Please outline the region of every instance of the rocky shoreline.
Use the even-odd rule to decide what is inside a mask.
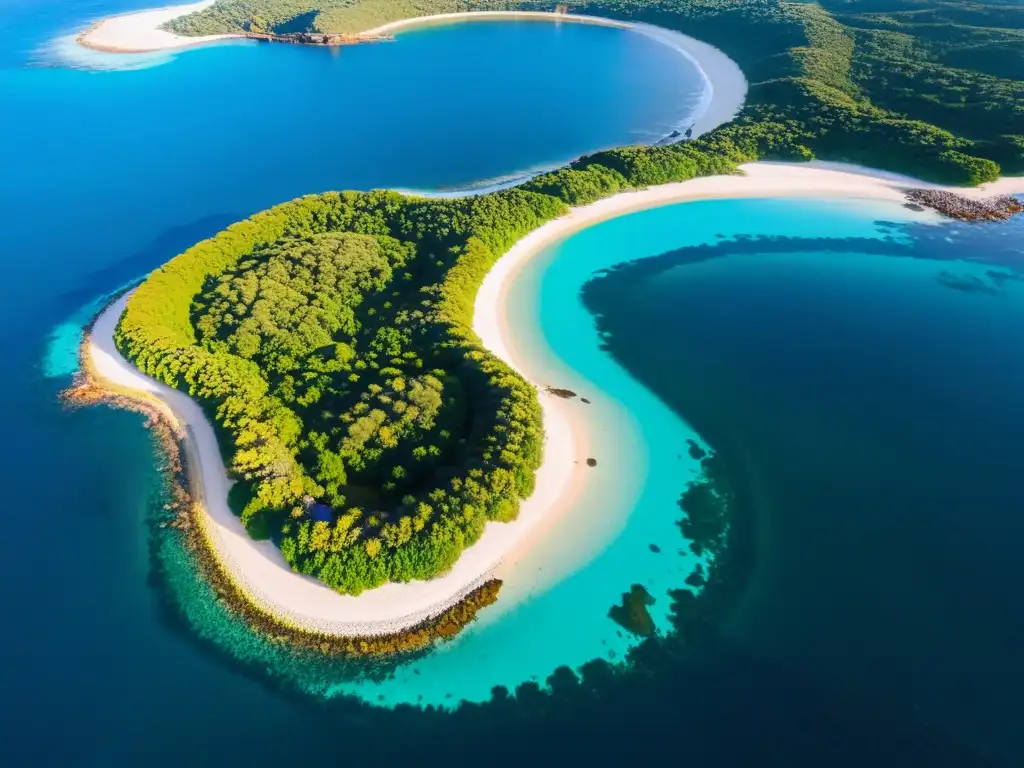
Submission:
[[[949,218],[968,221],[1001,221],[1024,212],[1024,203],[1010,195],[999,195],[986,198],[969,198],[949,191],[934,189],[916,188],[906,191],[906,198],[909,204],[931,209]]]
[[[304,32],[281,34],[269,32],[259,32],[249,31],[242,36],[260,42],[274,42],[313,46],[320,46],[335,47],[365,43],[392,42],[396,39],[392,34],[355,34]]]

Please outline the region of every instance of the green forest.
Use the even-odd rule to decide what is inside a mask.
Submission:
[[[1016,0],[823,0],[819,3],[785,2],[778,0],[595,0],[568,4],[571,12],[648,22],[684,32],[714,44],[738,62],[752,86],[743,118],[783,120],[805,134],[803,143],[819,158],[857,162],[959,184],[974,184],[993,178],[1002,169],[1003,174],[1024,174],[1024,7]],[[247,31],[356,33],[390,21],[427,14],[471,10],[554,10],[560,3],[537,0],[219,0],[212,8],[172,21],[173,31],[188,35]]]
[[[735,171],[740,164],[759,159],[804,160],[817,157],[860,162],[943,182],[972,185],[1024,170],[1023,13],[1011,3],[923,2],[912,0],[826,0],[824,6],[761,0],[705,0],[653,2],[603,0],[573,10],[649,21],[702,38],[728,52],[746,72],[751,86],[747,106],[735,121],[695,140],[658,147],[630,147],[598,153],[512,189],[464,199],[422,199],[385,191],[328,193],[300,198],[257,214],[198,244],[152,273],[133,295],[117,329],[117,345],[142,371],[195,397],[214,423],[233,484],[229,502],[254,537],[273,539],[295,571],[315,576],[340,592],[356,594],[387,582],[430,578],[447,571],[490,521],[513,521],[541,460],[543,432],[536,389],[481,346],[471,327],[475,294],[490,267],[519,237],[568,210],[623,190]],[[467,7],[457,2],[418,0],[400,3],[319,0],[222,0],[207,11],[178,21],[182,32],[195,33],[285,25],[300,17],[315,27],[349,31],[398,17]]]
[[[328,193],[298,199],[259,213],[194,246],[151,274],[131,298],[117,328],[117,345],[142,371],[195,397],[216,426],[226,465],[235,480],[228,499],[253,536],[273,539],[293,568],[348,594],[388,582],[430,578],[450,569],[463,550],[479,538],[487,522],[515,520],[521,499],[529,496],[541,458],[543,431],[536,389],[481,346],[471,327],[476,291],[491,266],[519,237],[567,211],[568,205],[588,202],[624,189],[736,170],[737,165],[764,155],[783,156],[803,151],[780,144],[780,126],[738,124],[696,141],[664,147],[638,147],[601,153],[512,189],[470,198],[422,199],[385,191]],[[314,504],[330,508],[325,520],[310,514]]]

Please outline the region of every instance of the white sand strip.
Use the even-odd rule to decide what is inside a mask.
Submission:
[[[504,578],[515,578],[515,569],[507,567],[530,539],[538,535],[571,505],[590,474],[585,466],[587,435],[578,404],[541,393],[545,428],[544,461],[537,475],[537,492],[522,504],[519,518],[511,524],[489,523],[480,541],[466,551],[448,574],[430,581],[386,585],[357,597],[339,595],[313,579],[290,572],[277,549],[267,542],[253,542],[227,506],[228,480],[212,428],[197,404],[185,395],[143,375],[117,352],[113,340],[115,326],[129,298],[124,296],[103,312],[94,326],[87,350],[98,378],[160,399],[188,435],[189,450],[202,492],[201,517],[214,553],[253,601],[267,611],[296,626],[332,634],[367,635],[396,632],[436,615],[488,578],[501,563]],[[696,199],[775,197],[843,197],[901,201],[908,186],[933,186],[852,166],[840,170],[807,165],[757,163],[742,167],[746,175],[710,177],[628,192],[576,209],[528,234],[497,262],[484,281],[475,303],[474,328],[485,346],[537,384],[532,372],[530,359],[510,352],[515,327],[503,300],[503,290],[528,261],[551,244],[597,222],[642,209]],[[960,194],[1024,193],[1024,178],[1005,179],[980,191],[954,189]]]
[[[173,19],[203,10],[213,5],[216,0],[202,0],[195,3],[165,7],[109,17],[98,22],[83,32],[77,39],[78,43],[92,49],[112,53],[144,53],[185,48],[245,36],[234,34],[224,34],[201,36],[182,36],[159,28]]]

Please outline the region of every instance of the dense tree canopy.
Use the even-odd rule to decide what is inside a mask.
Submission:
[[[737,164],[767,154],[800,153],[773,124],[739,124],[694,142],[664,147],[637,147],[597,154],[517,188],[477,197],[448,200],[410,198],[393,192],[331,193],[294,200],[258,214],[197,245],[153,273],[133,294],[116,332],[118,345],[141,370],[196,397],[215,423],[229,470],[237,481],[228,499],[253,534],[272,537],[295,570],[316,576],[338,590],[353,593],[391,581],[430,578],[449,569],[464,549],[479,538],[487,521],[510,521],[517,516],[520,500],[531,493],[542,450],[542,427],[536,389],[479,345],[471,326],[476,291],[493,262],[524,234],[567,210],[566,202],[581,203],[625,189],[734,170]],[[310,514],[311,501],[329,505],[331,517],[323,521]]]

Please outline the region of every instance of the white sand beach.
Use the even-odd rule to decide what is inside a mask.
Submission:
[[[96,376],[123,390],[134,390],[161,401],[187,438],[189,452],[201,491],[201,516],[213,551],[255,604],[295,626],[338,635],[373,635],[401,631],[437,614],[491,576],[500,565],[503,579],[515,579],[514,559],[571,505],[589,478],[585,461],[590,436],[572,401],[541,393],[545,431],[544,461],[537,475],[536,492],[523,503],[519,518],[511,524],[489,523],[479,543],[467,549],[450,573],[428,582],[390,584],[356,597],[338,595],[313,579],[293,574],[270,542],[253,542],[227,505],[228,480],[212,428],[197,404],[187,396],[139,373],[115,348],[112,334],[129,296],[123,296],[102,313],[94,325],[86,350]],[[558,240],[595,223],[641,209],[697,199],[772,197],[843,197],[902,201],[907,187],[933,185],[849,165],[758,163],[743,166],[744,175],[709,177],[620,194],[570,212],[530,233],[499,259],[485,279],[475,302],[474,329],[485,346],[539,386],[527,355],[514,353],[515,327],[506,310],[504,296],[510,283],[529,260]],[[1007,179],[979,190],[954,190],[962,194],[1024,193],[1024,177]]]
[[[158,8],[105,18],[90,27],[77,37],[77,43],[92,49],[112,53],[145,53],[179,49],[242,37],[244,35],[224,34],[190,37],[175,34],[159,28],[175,18],[200,11],[214,4],[215,0],[202,0],[195,3]]]

